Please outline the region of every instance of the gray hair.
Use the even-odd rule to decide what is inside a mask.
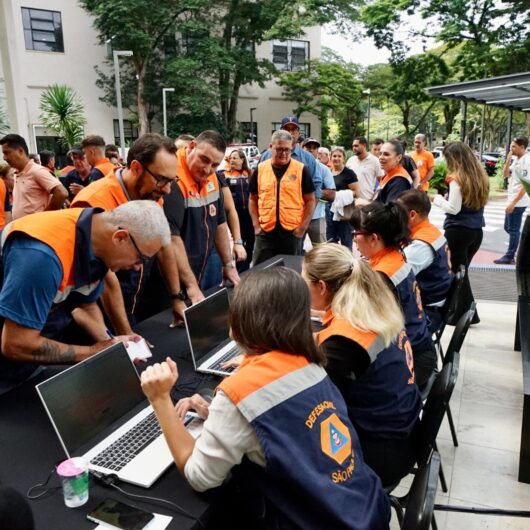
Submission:
[[[415,135],[415,140],[419,139],[420,140],[424,142],[426,142],[426,135],[420,133]]]
[[[327,155],[328,157],[330,156],[330,152],[328,148],[324,147],[320,147],[319,149],[318,147],[318,153],[322,153]]]
[[[293,138],[291,134],[288,131],[280,129],[281,130],[276,130],[272,135],[271,140],[271,144],[273,144],[278,141],[288,141],[292,142]]]
[[[115,209],[105,212],[108,221],[113,224],[129,231],[137,239],[144,242],[153,239],[160,238],[163,246],[169,245],[171,240],[169,226],[162,207],[152,200],[134,200],[121,205]]]
[[[333,153],[337,151],[341,152],[344,158],[346,158],[346,153],[345,149],[341,146],[333,146],[331,150],[331,155],[333,155]]]

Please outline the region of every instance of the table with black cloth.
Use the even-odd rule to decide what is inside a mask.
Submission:
[[[67,367],[49,366],[39,375],[18,388],[0,397],[0,482],[13,487],[25,496],[29,488],[45,481],[53,468],[66,457],[61,445],[35,389],[35,385]],[[86,514],[107,497],[138,506],[147,511],[169,515],[174,518],[168,528],[181,530],[201,528],[197,522],[161,504],[128,498],[116,490],[104,487],[91,478],[88,503],[78,508],[67,508],[64,504],[62,491],[58,489],[38,500],[30,501],[37,530],[87,529],[94,528],[96,524],[86,519]],[[163,361],[169,355],[178,363],[179,379],[172,395],[176,399],[187,396],[205,387],[214,388],[220,379],[208,375],[195,373],[191,360],[186,332],[183,328],[168,328],[173,315],[169,309],[140,323],[135,330],[154,345],[153,356],[148,362],[135,365],[140,373],[151,363]],[[173,464],[149,490],[122,482],[118,485],[130,493],[166,499],[179,505],[208,526],[208,522],[215,518],[215,510],[222,502],[221,488],[201,494],[194,492]],[[282,256],[287,267],[300,270],[302,258],[294,256]],[[57,476],[54,472],[48,484],[51,488],[60,484]],[[265,267],[278,257],[260,264],[259,268]],[[207,293],[216,292],[216,288]]]

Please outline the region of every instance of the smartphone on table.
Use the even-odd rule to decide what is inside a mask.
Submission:
[[[97,523],[101,523],[110,528],[122,530],[145,530],[154,518],[154,514],[145,511],[140,509],[112,499],[107,498],[86,516],[91,521]]]

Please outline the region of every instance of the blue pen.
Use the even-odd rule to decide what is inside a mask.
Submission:
[[[114,336],[108,328],[105,330],[107,335],[109,339],[113,339],[115,338]]]

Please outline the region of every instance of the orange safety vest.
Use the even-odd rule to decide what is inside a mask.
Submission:
[[[292,231],[301,224],[304,212],[304,203],[302,191],[302,176],[304,164],[291,158],[289,166],[282,177],[278,187],[278,180],[272,168],[272,160],[270,159],[258,165],[258,213],[260,226],[266,232],[270,232],[275,228],[277,221],[277,209],[279,213],[279,220],[282,227],[286,230]]]
[[[77,194],[72,202],[71,207],[75,208],[84,207],[98,207],[107,210],[111,210],[127,202],[128,199],[124,192],[120,183],[114,174],[110,174],[105,177],[95,181],[84,188]]]
[[[363,331],[354,327],[346,320],[333,314],[332,310],[328,310],[325,314],[322,323],[326,327],[316,334],[317,342],[319,346],[330,337],[336,335],[342,336],[351,340],[357,343],[368,351],[374,342],[378,337],[376,333],[369,331]]]
[[[382,190],[385,186],[389,182],[393,179],[398,177],[405,178],[412,186],[412,179],[408,172],[400,165],[398,165],[387,173],[383,178],[380,183],[379,190]]]
[[[0,178],[0,230],[4,228],[6,223],[5,201],[7,192],[7,189],[4,180]]]
[[[41,212],[26,216],[12,222],[7,226],[2,235],[2,245],[3,247],[8,237],[15,232],[21,232],[48,245],[56,254],[62,266],[63,275],[54,303],[64,300],[68,294],[67,287],[74,285],[74,261],[76,237],[76,224],[83,210],[81,207],[75,209]]]
[[[104,177],[108,175],[109,173],[113,173],[116,168],[116,167],[108,158],[104,157],[104,158],[98,160],[95,165],[94,168],[99,170],[103,175]]]

